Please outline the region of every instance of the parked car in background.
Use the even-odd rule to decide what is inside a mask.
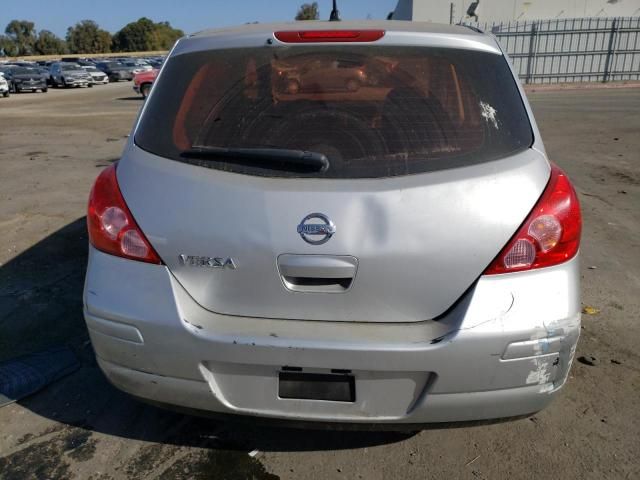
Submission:
[[[295,94],[299,92],[328,91],[341,91],[345,90],[354,92],[367,83],[367,76],[363,64],[346,59],[336,59],[334,55],[318,56],[312,60],[294,59],[288,62],[276,62],[276,67],[282,89],[288,93]]]
[[[8,82],[10,91],[16,93],[27,92],[25,91],[35,92],[39,90],[44,93],[48,92],[48,87],[46,81],[42,76],[38,69],[32,67],[11,66],[7,67],[3,67],[2,70],[7,81]]]
[[[164,59],[162,58],[150,58],[146,61],[155,69],[159,69],[162,65],[164,61]]]
[[[1,95],[6,98],[10,96],[9,85],[7,81],[4,76],[4,72],[0,71],[0,95]]]
[[[315,22],[256,24],[204,32],[180,39],[162,68],[119,161],[100,172],[88,203],[89,256],[84,294],[84,314],[98,364],[115,387],[151,401],[193,409],[300,421],[408,424],[478,420],[528,415],[543,409],[558,395],[568,378],[580,332],[581,314],[579,257],[581,214],[576,193],[566,174],[549,160],[525,93],[495,37],[466,27],[418,22]],[[347,84],[360,70],[380,75],[373,85],[354,89]],[[287,67],[287,78],[300,80],[300,89],[283,88],[278,71]]]
[[[8,66],[31,67],[37,66],[38,65],[34,62],[18,61],[12,61],[10,62],[6,62],[5,65]]]
[[[63,62],[56,62],[51,65],[50,70],[50,81],[52,86],[68,88],[71,87],[93,87],[93,81],[90,75],[77,63]]]
[[[126,81],[130,81],[134,78],[133,68],[127,66],[121,63],[117,62],[100,62],[96,64],[97,68],[106,74],[110,82]]]
[[[133,59],[131,60],[126,60],[121,62],[126,66],[132,69],[132,73],[136,74],[147,71],[151,71],[153,68],[149,63],[143,60],[137,59]]]
[[[147,71],[139,73],[134,76],[134,83],[133,90],[137,93],[141,94],[144,99],[149,95],[152,86],[158,74],[159,70],[155,69],[153,70]]]
[[[49,85],[50,87],[50,72],[49,68],[44,67],[40,66],[37,66],[33,68],[39,73],[40,77],[44,80],[48,87]]]
[[[86,58],[64,57],[59,61],[66,63],[75,63],[82,66],[88,66],[96,64],[91,60]]]
[[[92,79],[93,84],[109,84],[109,79],[106,73],[103,72],[93,65],[83,66],[81,67],[87,72],[88,72]]]

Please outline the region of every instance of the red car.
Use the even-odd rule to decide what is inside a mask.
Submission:
[[[154,81],[158,74],[159,70],[157,68],[152,70],[139,73],[134,76],[134,84],[133,88],[135,92],[141,94],[143,98],[146,98],[150,92]]]

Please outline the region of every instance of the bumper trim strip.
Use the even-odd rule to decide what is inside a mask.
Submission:
[[[88,328],[105,335],[115,338],[139,344],[144,344],[144,340],[140,331],[135,327],[127,324],[115,322],[92,316],[86,313],[85,316]]]
[[[531,340],[518,342],[514,342],[508,345],[502,357],[503,360],[508,360],[540,356],[552,354],[560,352],[562,343],[562,338],[558,336],[552,337]]]

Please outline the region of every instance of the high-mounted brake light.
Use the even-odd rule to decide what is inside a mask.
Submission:
[[[385,30],[308,30],[306,31],[280,31],[274,32],[275,38],[284,43],[306,43],[339,42],[373,42],[378,40],[384,36]]]
[[[87,220],[90,243],[97,249],[109,254],[130,259],[149,263],[162,264],[161,260],[135,221],[123,198],[118,185],[116,175],[116,166],[115,164],[102,171],[96,180],[92,189],[89,200]]]
[[[556,166],[552,165],[551,176],[544,192],[522,226],[484,273],[486,275],[507,273],[528,270],[556,265],[564,262],[574,257],[579,249],[581,230],[581,215],[579,203],[576,193],[565,173]]]

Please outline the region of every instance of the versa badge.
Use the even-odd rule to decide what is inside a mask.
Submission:
[[[234,270],[237,268],[236,264],[233,258],[208,257],[204,256],[195,256],[180,254],[179,257],[180,264],[183,266],[215,268],[226,268]]]

